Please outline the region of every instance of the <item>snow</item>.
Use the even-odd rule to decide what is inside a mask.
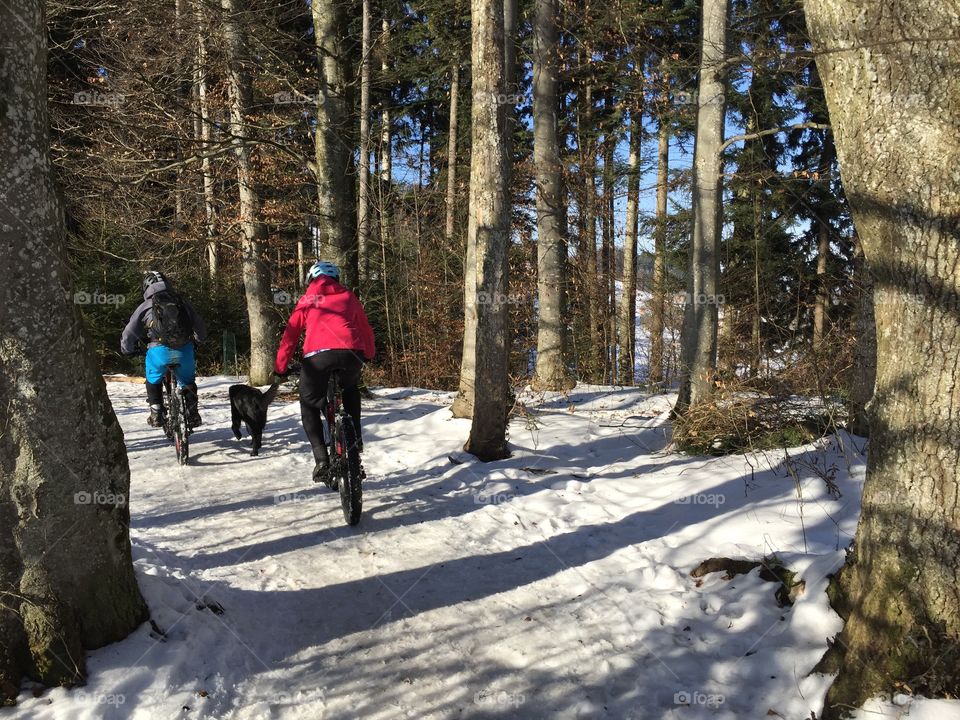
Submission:
[[[137,576],[157,628],[145,624],[123,641],[89,653],[87,687],[29,692],[0,717],[43,719],[126,718],[598,718],[808,718],[820,709],[830,678],[809,673],[842,623],[826,604],[827,576],[841,565],[857,521],[864,468],[860,439],[844,435],[789,452],[798,482],[783,464],[783,453],[699,459],[668,452],[666,422],[672,396],[648,396],[635,389],[580,386],[568,395],[523,393],[526,414],[511,422],[512,458],[485,466],[461,451],[470,422],[450,417],[452,394],[412,388],[381,389],[364,406],[365,468],[364,515],[358,528],[345,527],[337,495],[310,482],[312,462],[295,402],[272,405],[260,458],[231,436],[227,395],[232,379],[218,376],[199,383],[204,424],[191,439],[192,465],[180,469],[168,442],[147,425],[142,386],[124,381],[107,384],[125,433],[131,465],[131,538]],[[760,580],[757,570],[725,581],[717,572],[697,581],[688,572],[713,555],[757,559],[773,554],[807,583],[793,608],[777,607],[774,584]],[[959,718],[957,702],[916,702],[911,717]],[[832,496],[819,473],[833,471],[842,497]],[[899,717],[893,710],[871,706],[861,717]]]

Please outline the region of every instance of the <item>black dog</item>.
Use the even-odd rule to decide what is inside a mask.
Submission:
[[[232,385],[229,390],[232,420],[232,430],[237,440],[241,439],[240,426],[241,420],[245,423],[253,442],[252,456],[258,456],[261,445],[262,434],[267,418],[267,408],[275,397],[280,383],[276,381],[264,392],[244,384]]]

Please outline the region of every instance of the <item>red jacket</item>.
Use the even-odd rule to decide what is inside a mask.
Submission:
[[[352,349],[369,361],[375,354],[374,334],[361,304],[353,293],[328,276],[320,276],[311,283],[291,314],[281,340],[275,363],[275,371],[281,374],[285,372],[302,334],[306,332],[303,348],[304,355],[318,350],[337,349]]]

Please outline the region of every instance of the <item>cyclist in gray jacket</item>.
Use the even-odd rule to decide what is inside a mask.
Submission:
[[[163,425],[163,402],[162,379],[171,360],[175,358],[177,363],[175,372],[178,384],[183,388],[187,407],[188,424],[195,428],[202,423],[198,410],[197,387],[195,381],[195,343],[203,342],[206,337],[205,324],[189,302],[173,290],[172,285],[163,274],[157,271],[149,271],[143,279],[143,301],[133,313],[123,332],[121,340],[121,352],[125,355],[136,354],[139,342],[147,341],[148,347],[145,358],[146,392],[151,411],[147,423],[155,428]]]

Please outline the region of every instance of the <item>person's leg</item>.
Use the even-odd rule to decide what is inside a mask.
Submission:
[[[303,427],[311,446],[316,463],[314,481],[318,480],[317,472],[324,472],[328,466],[329,459],[323,431],[323,415],[325,408],[327,387],[329,379],[329,371],[320,358],[327,353],[322,353],[303,360],[300,378],[300,394],[301,416]]]
[[[180,355],[179,364],[176,370],[177,381],[183,387],[188,421],[190,427],[198,427],[203,423],[198,410],[198,391],[195,380],[195,351],[193,343],[189,343],[179,350]]]
[[[340,367],[342,397],[345,411],[353,419],[357,442],[361,452],[363,448],[361,429],[361,395],[359,384],[363,363],[362,358],[350,351],[331,351],[337,353],[336,357],[330,359]]]
[[[162,425],[163,397],[162,381],[166,368],[167,355],[165,346],[155,346],[148,348],[145,357],[145,384],[147,399],[150,409],[150,414],[146,422],[153,427],[158,427]]]

